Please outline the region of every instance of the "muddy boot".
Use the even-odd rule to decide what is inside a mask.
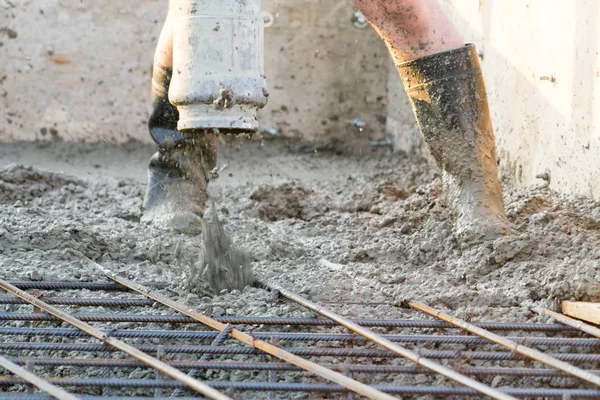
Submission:
[[[141,220],[161,228],[185,233],[196,234],[201,232],[203,212],[207,198],[207,186],[211,171],[215,168],[217,160],[218,138],[212,133],[181,134],[177,129],[178,115],[177,109],[168,102],[168,90],[172,71],[155,63],[153,72],[152,93],[152,110],[149,120],[149,133],[158,146],[158,152],[151,158],[148,171],[148,183],[144,200]]]
[[[455,216],[458,239],[463,245],[497,237],[509,232],[502,196],[502,185],[498,176],[495,141],[485,86],[475,45],[470,44],[464,47],[424,57],[398,65],[398,70],[403,81],[422,134],[438,166],[442,171],[446,198]]]

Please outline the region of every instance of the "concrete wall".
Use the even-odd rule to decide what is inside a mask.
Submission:
[[[146,129],[150,73],[155,43],[166,11],[167,0],[94,1],[90,0],[0,0],[0,141],[62,138],[66,140],[107,141],[149,140]],[[335,143],[347,147],[364,145],[370,139],[379,139],[385,136],[386,85],[389,57],[382,42],[371,28],[360,30],[352,26],[352,0],[327,1],[311,0],[263,1],[263,9],[273,15],[273,24],[265,30],[267,83],[271,94],[269,104],[259,115],[264,127],[276,127],[284,136]],[[349,126],[354,117],[367,123],[362,132]]]
[[[600,7],[598,0],[440,0],[465,39],[479,44],[490,100],[504,180],[523,186],[538,181],[535,176],[549,170],[552,188],[600,198],[600,171],[596,155],[600,149],[599,90],[600,69],[598,56]],[[145,127],[152,53],[165,11],[166,0],[93,1],[89,0],[0,0],[0,141],[62,138],[70,140],[106,141],[148,140]],[[275,16],[273,25],[266,29],[266,74],[271,96],[269,106],[259,114],[264,127],[274,126],[287,137],[332,143],[343,149],[364,148],[369,139],[382,139],[386,131],[395,137],[396,150],[424,150],[400,83],[381,41],[371,29],[357,30],[349,23],[353,12],[351,0],[280,0],[263,2],[263,9]],[[354,117],[367,122],[363,132],[349,126]]]
[[[539,181],[535,176],[549,170],[551,179],[550,187],[561,191],[590,196],[600,200],[600,163],[598,156],[600,149],[600,68],[598,50],[600,35],[600,2],[595,0],[441,0],[466,41],[474,42],[483,53],[482,63],[491,105],[502,172],[506,181],[523,186]],[[392,102],[392,93],[401,90],[401,82],[393,73],[390,86],[390,114],[388,122],[389,132],[395,135],[397,146],[414,143],[418,136],[413,129],[395,129],[395,123],[407,125],[407,107],[405,98]]]

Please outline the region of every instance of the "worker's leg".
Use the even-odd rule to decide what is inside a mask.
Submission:
[[[169,10],[161,31],[155,51],[154,58],[154,62],[159,64],[166,68],[172,68],[173,54],[173,25],[172,12]]]
[[[502,195],[502,186],[498,177],[495,142],[484,83],[475,46],[466,46],[443,12],[437,0],[354,0],[355,4],[370,22],[387,44],[401,76],[423,136],[437,164],[443,172],[446,197],[457,218],[457,228],[460,238],[465,242],[482,238],[492,238],[506,232],[507,228]]]
[[[217,149],[218,143],[216,135],[212,133],[197,133],[192,137],[188,137],[177,130],[179,114],[176,108],[168,101],[168,92],[172,74],[172,20],[170,11],[161,33],[155,53],[152,81],[152,107],[148,124],[150,134],[158,147],[158,152],[151,158],[148,171],[148,183],[144,200],[142,221],[154,224],[159,227],[190,233],[198,233],[201,229],[201,221],[207,196],[207,186],[210,172],[216,165]]]
[[[445,51],[461,47],[465,44],[439,5],[437,0],[354,0],[356,6],[365,16],[387,45],[396,64]]]

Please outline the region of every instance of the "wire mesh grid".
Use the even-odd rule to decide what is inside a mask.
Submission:
[[[336,315],[324,319],[322,309],[310,318],[239,316],[208,317],[204,323],[167,303],[165,299],[143,288],[115,282],[2,282],[6,292],[0,298],[0,354],[0,399],[28,399],[69,398],[50,394],[40,386],[43,381],[77,398],[173,398],[299,399],[418,398],[480,397],[513,398],[600,398],[600,391],[593,378],[599,376],[600,340],[564,324],[485,322],[472,324],[478,328],[493,332],[522,347],[539,349],[547,356],[592,376],[591,380],[582,379],[570,369],[549,368],[547,363],[522,354],[518,348],[509,349],[448,322],[437,319],[359,320],[353,322],[372,333],[373,337],[343,327],[346,320],[335,321]],[[274,301],[290,301],[306,310],[312,307],[291,293],[275,291]],[[101,333],[94,335],[53,312],[54,308]],[[383,339],[418,356],[416,363],[399,354],[397,348],[386,346]],[[461,382],[462,377],[475,381],[491,394]],[[449,369],[457,375],[440,375],[434,365]],[[18,366],[40,380],[34,381],[10,366]],[[170,368],[188,377],[189,381],[174,374]],[[419,318],[421,314],[414,310],[410,317]],[[129,346],[142,354],[133,352],[119,343]],[[206,386],[215,392],[202,392]]]

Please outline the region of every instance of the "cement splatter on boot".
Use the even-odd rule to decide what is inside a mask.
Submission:
[[[446,198],[456,218],[456,233],[460,243],[465,246],[496,238],[510,232],[505,213],[502,194],[502,186],[498,174],[495,142],[485,87],[475,45],[468,46],[424,57],[397,65],[418,123],[425,140],[438,166],[442,171]]]
[[[255,281],[252,271],[250,258],[248,254],[234,245],[231,239],[226,233],[222,224],[219,220],[214,201],[203,223],[204,247],[197,267],[189,274],[187,287],[189,291],[206,294],[206,282],[216,294],[224,290],[243,290],[246,286],[253,285]]]

